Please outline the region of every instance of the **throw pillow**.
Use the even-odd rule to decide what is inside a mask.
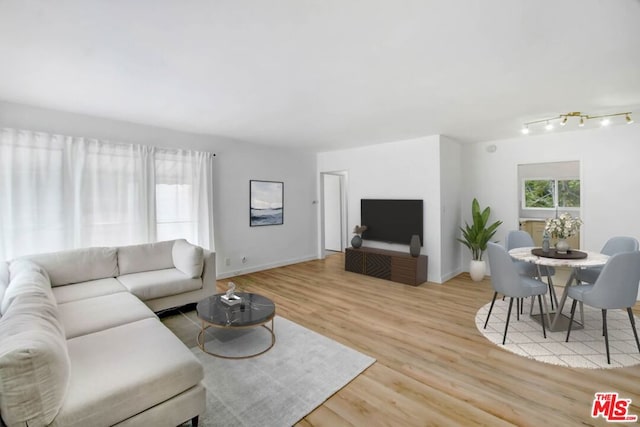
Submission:
[[[180,239],[175,241],[172,251],[172,255],[174,266],[190,278],[199,278],[202,274],[204,263],[203,248],[188,243],[185,239]]]

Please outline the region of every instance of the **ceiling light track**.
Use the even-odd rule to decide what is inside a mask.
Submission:
[[[554,122],[559,120],[559,125],[564,127],[568,123],[570,119],[578,119],[578,126],[583,127],[588,120],[599,119],[601,120],[601,126],[608,126],[611,122],[611,118],[622,116],[624,116],[626,124],[630,124],[634,122],[631,116],[633,112],[625,112],[597,115],[591,115],[580,112],[568,112],[570,113],[560,114],[557,116],[526,122],[523,124],[522,133],[527,135],[530,131],[530,126],[545,123],[544,127],[548,132],[554,128]]]

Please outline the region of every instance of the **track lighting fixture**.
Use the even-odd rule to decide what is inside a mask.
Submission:
[[[554,129],[554,121],[559,121],[559,124],[564,127],[569,121],[569,119],[578,118],[578,127],[584,127],[586,121],[594,119],[601,119],[601,126],[607,126],[612,123],[612,119],[619,116],[624,116],[626,124],[630,124],[634,122],[631,116],[632,112],[626,112],[597,115],[591,115],[580,112],[568,112],[570,113],[561,114],[557,116],[528,122],[524,123],[523,127],[521,131],[524,135],[530,133],[530,125],[536,125],[545,123],[544,127],[548,132]]]

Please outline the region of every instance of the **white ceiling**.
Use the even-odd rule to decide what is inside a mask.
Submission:
[[[468,143],[517,136],[522,122],[573,111],[596,113],[639,111],[634,120],[640,121],[640,0],[253,0],[0,0],[0,100],[279,146],[326,150],[440,134]]]

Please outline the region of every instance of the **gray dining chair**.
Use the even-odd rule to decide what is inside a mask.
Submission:
[[[632,237],[620,236],[609,238],[601,250],[601,253],[610,256],[619,253],[637,251],[639,248],[638,240]],[[597,267],[591,267],[578,270],[577,269],[575,278],[581,283],[587,283],[594,284],[602,270],[602,266]]]
[[[494,289],[494,294],[484,326],[485,330],[486,329],[497,295],[501,294],[510,298],[508,312],[506,320],[502,344],[505,344],[508,327],[514,298],[524,298],[532,296],[538,296],[539,307],[541,315],[543,335],[546,339],[546,333],[542,297],[547,291],[547,285],[539,280],[518,274],[516,266],[507,252],[502,246],[495,243],[489,242],[487,246],[492,285]]]
[[[628,314],[637,345],[640,353],[640,344],[631,307],[636,304],[640,279],[640,252],[634,251],[615,254],[608,259],[594,284],[588,285],[573,286],[569,288],[568,294],[573,300],[569,325],[565,342],[568,342],[575,313],[577,301],[602,310],[603,334],[605,338],[607,361],[610,365],[610,359],[607,324],[607,309],[626,309]]]
[[[554,301],[557,305],[557,298],[553,284],[552,276],[555,275],[555,269],[552,267],[544,266],[540,266],[540,269],[534,264],[525,261],[513,260],[516,265],[517,270],[520,275],[533,278],[538,277],[538,271],[540,275],[547,278],[547,282],[550,292],[551,308],[554,309]],[[535,245],[532,237],[528,232],[521,230],[509,230],[505,243],[506,249],[508,251],[515,248],[526,247],[534,247]]]

